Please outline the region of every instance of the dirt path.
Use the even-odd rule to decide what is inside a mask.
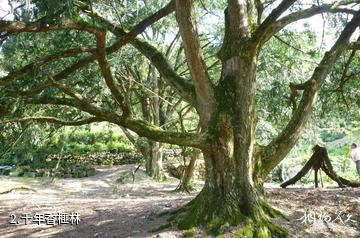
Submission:
[[[35,179],[27,181],[6,177],[0,177],[0,187],[19,185],[26,185],[34,188],[38,192],[19,190],[6,194],[0,195],[0,237],[72,237],[76,238],[89,237],[161,237],[165,238],[176,237],[182,237],[182,233],[173,228],[155,234],[148,231],[165,223],[165,218],[154,218],[155,213],[178,207],[191,199],[196,194],[186,195],[177,194],[173,192],[177,184],[177,180],[171,179],[164,183],[158,183],[148,179],[144,179],[133,184],[119,184],[114,182],[121,173],[135,168],[129,165],[98,168],[97,175],[92,177],[77,179],[41,180]],[[276,222],[289,229],[293,237],[360,237],[360,189],[329,189],[325,190],[301,189],[284,189],[270,188],[266,190],[273,204],[286,214],[290,220],[277,219]],[[60,212],[64,213],[79,212],[81,220],[78,225],[63,224],[59,225],[50,225],[33,223],[25,225],[22,219],[19,225],[9,224],[10,214],[20,215],[26,213],[33,215],[47,213],[56,214]],[[299,219],[303,216],[306,209],[334,216],[336,212],[341,210],[351,215],[352,222],[341,224],[337,222],[316,222],[312,225],[304,224]],[[199,237],[204,237],[203,233],[199,233]]]

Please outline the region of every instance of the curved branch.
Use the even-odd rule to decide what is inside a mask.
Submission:
[[[71,49],[51,55],[45,57],[35,62],[29,64],[20,69],[13,72],[10,72],[7,76],[0,78],[0,86],[3,86],[9,83],[18,77],[19,77],[36,69],[46,64],[66,58],[77,56],[78,54],[85,53],[94,53],[96,49],[90,48],[74,48],[76,49]]]
[[[253,44],[258,45],[271,28],[274,23],[278,18],[283,13],[293,5],[293,3],[297,0],[283,0],[269,15],[261,24],[257,29],[253,37]]]
[[[341,6],[345,6],[351,3],[357,2],[359,1],[340,1],[342,2],[337,2],[330,4],[324,4],[319,6],[315,6],[292,13],[272,23],[266,32],[261,38],[260,44],[262,44],[269,40],[273,36],[288,25],[294,22],[304,19],[323,13],[337,13],[356,14],[357,12],[356,10],[344,8],[341,8]]]
[[[50,83],[50,85],[55,87],[67,95],[75,99],[81,103],[87,100],[84,98],[79,94],[66,87],[66,86],[55,81],[51,75],[48,76]]]
[[[262,159],[261,163],[260,176],[263,178],[284,158],[294,145],[300,136],[303,129],[311,114],[314,103],[315,105],[317,95],[326,77],[339,57],[348,47],[350,38],[353,34],[359,25],[360,19],[360,11],[359,11],[346,26],[333,46],[324,56],[319,65],[315,69],[312,76],[302,87],[304,90],[303,95],[298,107],[287,125],[279,135],[267,146],[263,150],[261,154]]]
[[[131,44],[147,58],[148,58],[150,62],[154,65],[165,81],[178,92],[180,96],[184,98],[188,102],[193,105],[195,105],[196,98],[195,97],[195,93],[194,86],[190,83],[184,78],[178,75],[171,67],[164,55],[154,47],[145,41],[139,39],[135,39]]]
[[[345,83],[352,77],[348,77],[348,71],[350,67],[350,66],[354,59],[356,54],[356,50],[352,50],[349,57],[346,62],[344,66],[344,69],[341,75],[340,80],[339,86],[333,91],[339,91],[342,99],[346,106],[348,110],[350,110],[349,105],[344,94],[344,89]]]
[[[106,118],[106,116],[109,112],[103,109],[92,104],[88,99],[77,93],[72,90],[64,85],[57,82],[50,76],[49,75],[50,82],[52,86],[54,86],[64,93],[69,96],[75,100],[72,104],[72,106],[77,108],[88,113],[99,117]],[[114,113],[113,113],[111,114],[118,115]]]
[[[136,36],[145,30],[150,25],[173,12],[175,9],[175,4],[174,0],[166,6],[147,18],[142,21],[128,33],[125,33],[123,29],[110,22],[105,18],[96,13],[86,12],[88,14],[92,16],[101,24],[107,29],[115,35],[120,38],[124,39],[124,44],[130,43],[147,58],[151,61],[150,62],[154,65],[166,82],[178,92],[185,100],[195,106],[195,93],[194,86],[185,79],[179,76],[170,65],[163,54],[158,50],[150,44],[143,40],[136,38]]]
[[[57,81],[73,73],[78,69],[96,59],[99,55],[86,58],[79,62],[67,68],[53,78],[52,82],[47,82],[44,87],[55,86],[68,95],[75,98],[55,98],[44,96],[30,97],[24,98],[24,102],[30,104],[47,104],[69,106],[91,114],[100,119],[106,121],[128,128],[140,135],[156,141],[186,146],[191,146],[199,148],[204,148],[206,143],[203,136],[196,134],[165,131],[160,128],[139,120],[132,119],[124,116],[121,116],[112,111],[92,105],[88,100],[78,96],[68,88],[56,82]],[[173,2],[141,22],[131,31],[129,33],[125,33],[121,28],[115,26],[107,21],[104,17],[102,22],[108,22],[106,29],[114,33],[119,39],[116,45],[112,46],[107,50],[114,51],[126,44],[136,40],[136,36],[142,32],[146,27],[158,20],[174,11],[174,4]],[[61,26],[55,27],[44,26],[34,24],[22,25],[22,23],[17,26],[3,26],[2,30],[6,28],[9,31],[23,32],[26,31],[30,32],[35,31],[46,31],[52,29],[61,29]],[[102,34],[100,31],[94,31],[95,35]],[[191,94],[192,90],[189,90],[188,94]],[[167,64],[168,69],[172,70]],[[190,98],[194,98],[193,94]],[[178,80],[180,77],[176,76]]]
[[[195,147],[201,149],[205,149],[207,146],[205,136],[193,133],[187,133],[167,131],[141,120],[137,120],[124,117],[119,117],[109,121],[121,126],[125,127],[138,134],[139,136],[148,138],[155,141],[160,142],[174,144],[182,146],[186,146]]]
[[[97,37],[98,60],[99,64],[102,74],[105,79],[106,84],[109,89],[115,100],[120,106],[123,111],[124,114],[127,115],[130,113],[130,108],[125,105],[124,101],[124,97],[123,97],[118,89],[117,85],[116,85],[109,66],[106,59],[106,45],[105,34],[97,34],[96,39]]]
[[[78,110],[81,112],[85,112],[89,114],[102,121],[109,121],[109,118],[114,118],[119,117],[119,115],[112,111],[107,110],[103,108],[96,107],[95,105],[88,106],[89,104],[90,103],[80,101],[72,98],[64,97],[60,97],[40,96],[33,96],[35,97],[28,98],[24,98],[22,99],[22,103],[32,105],[48,105],[63,106],[73,108]]]
[[[100,119],[129,129],[136,133],[142,137],[146,137],[152,140],[160,142],[174,144],[184,146],[189,146],[198,148],[202,149],[206,148],[207,144],[204,136],[198,134],[190,133],[182,133],[170,131],[167,131],[141,120],[132,119],[125,116],[121,116],[111,111],[93,106],[90,110],[78,101],[74,99],[68,98],[57,98],[45,96],[34,97],[25,99],[24,102],[28,104],[39,104],[62,105],[71,107],[79,109],[81,111],[89,113]]]
[[[68,121],[53,117],[25,117],[23,118],[8,120],[0,121],[0,125],[3,124],[11,123],[26,122],[46,123],[51,123],[63,125],[68,126],[77,126],[89,124],[102,121],[104,120],[96,117],[93,117],[85,119],[72,121]]]
[[[148,26],[159,20],[174,11],[175,7],[174,1],[171,1],[168,5],[143,20],[139,23],[128,33],[124,32],[121,28],[115,26],[104,18],[94,13],[94,17],[104,25],[107,29],[115,34],[119,39],[112,45],[106,49],[106,54],[110,54],[116,52],[125,45],[131,42],[135,39],[137,35],[142,33]],[[82,67],[90,63],[91,63],[97,59],[97,55],[95,54],[80,60],[76,63],[68,67],[58,74],[54,76],[54,80],[58,81],[66,78],[75,72]],[[41,92],[48,87],[49,87],[49,83],[45,83],[40,85],[33,89],[19,93],[23,96],[30,96]],[[184,91],[190,88],[189,85],[185,85],[188,87],[184,87]],[[86,7],[82,6],[85,11]],[[189,98],[188,96],[184,98]],[[181,77],[177,77],[181,79]],[[179,81],[179,79],[176,80]]]
[[[159,20],[173,12],[175,9],[175,0],[172,0],[164,7],[138,23],[131,31],[127,33],[121,28],[115,26],[104,17],[97,13],[92,9],[90,9],[88,5],[84,4],[79,6],[85,13],[93,17],[103,25],[105,26],[105,28],[112,32],[119,37],[124,36],[126,35],[129,39],[133,39],[138,35],[142,33],[146,28]]]
[[[68,21],[62,24],[51,24],[51,25],[40,21],[38,22],[30,22],[12,21],[0,20],[0,32],[18,33],[27,32],[44,32],[56,30],[62,30],[71,29],[83,31],[86,31],[90,33],[96,33],[100,31],[102,30],[95,27],[90,25],[83,21],[81,23],[80,21],[76,23],[72,21],[68,20]]]

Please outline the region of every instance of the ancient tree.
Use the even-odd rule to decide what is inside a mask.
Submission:
[[[221,48],[216,55],[221,63],[221,77],[215,81],[209,73],[200,45],[196,14],[197,5],[191,0],[173,0],[165,6],[141,21],[131,29],[123,28],[121,23],[101,15],[97,10],[97,5],[89,1],[73,1],[78,13],[64,19],[44,22],[42,18],[32,21],[0,21],[0,29],[2,38],[22,33],[58,32],[66,30],[86,33],[94,43],[95,47],[70,48],[42,58],[37,61],[11,72],[0,80],[1,90],[5,89],[7,96],[17,97],[24,105],[52,105],[79,110],[85,114],[75,120],[67,120],[61,117],[35,116],[20,118],[6,118],[7,112],[11,112],[10,105],[2,106],[3,116],[2,123],[31,121],[56,123],[75,126],[95,122],[105,121],[119,125],[154,141],[198,148],[203,152],[206,168],[205,184],[199,195],[179,212],[179,228],[187,228],[198,225],[216,224],[219,229],[223,224],[236,225],[244,221],[249,234],[259,237],[266,237],[286,235],[284,231],[272,224],[268,219],[276,213],[268,204],[262,193],[263,182],[272,169],[285,157],[299,138],[310,116],[318,94],[331,69],[341,55],[349,49],[359,49],[359,42],[351,42],[351,37],[359,26],[360,16],[357,6],[358,1],[337,1],[327,4],[293,8],[296,0],[282,0],[277,7],[272,1],[266,3],[266,12],[263,1],[239,0],[227,0],[225,12],[225,30]],[[257,63],[258,57],[267,41],[291,23],[322,13],[348,14],[349,18],[333,45],[323,56],[322,60],[315,67],[312,75],[304,84],[292,85],[301,95],[292,115],[282,132],[266,146],[257,145],[255,135],[257,122],[255,97],[257,89]],[[181,98],[195,108],[198,115],[201,128],[199,133],[178,132],[165,130],[135,117],[132,113],[131,106],[120,91],[108,59],[113,54],[129,44],[147,58],[160,74],[164,82],[174,89]],[[176,73],[162,52],[140,36],[149,26],[173,13],[175,14],[191,79],[189,80]],[[81,94],[81,89],[68,85],[68,78],[77,71],[95,62],[117,108],[104,106]],[[39,83],[31,87],[21,87],[17,80],[47,64],[81,55],[85,55],[57,73],[49,71],[42,75],[42,80],[32,79]],[[52,16],[63,13],[63,8],[59,8]],[[42,92],[49,88],[55,89],[52,94]],[[110,35],[116,40],[107,40]]]

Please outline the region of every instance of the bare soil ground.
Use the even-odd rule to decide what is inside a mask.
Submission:
[[[36,192],[27,190],[16,190],[9,193],[0,195],[0,237],[72,237],[76,238],[95,237],[159,237],[166,238],[183,236],[184,232],[171,228],[158,232],[150,232],[150,230],[166,223],[166,218],[156,218],[154,214],[181,206],[195,196],[197,192],[189,195],[173,192],[177,185],[177,180],[171,178],[165,182],[155,182],[150,179],[143,179],[134,183],[119,184],[115,182],[121,173],[134,169],[132,165],[126,166],[98,167],[96,176],[78,179],[34,179],[26,180],[18,178],[0,177],[0,190],[6,187],[12,187],[18,185],[26,185],[36,190]],[[315,237],[335,237],[360,238],[360,189],[348,189],[330,188],[326,189],[296,188],[290,187],[286,189],[276,188],[267,188],[266,191],[271,203],[285,214],[288,220],[281,218],[276,218],[274,222],[288,229],[292,237]],[[31,215],[49,213],[56,214],[60,212],[64,213],[79,212],[81,220],[78,225],[65,224],[57,225],[50,225],[33,223],[27,224],[9,224],[10,214],[20,215],[26,213]],[[197,237],[207,237],[204,232],[199,231]],[[304,223],[302,218],[307,214],[309,219]],[[315,212],[316,218],[315,222],[312,222],[312,216]],[[344,215],[341,220],[336,216],[340,213]],[[330,217],[333,221],[325,222],[325,220]],[[323,215],[322,220],[318,218],[321,213]],[[225,237],[231,237],[231,231]],[[197,190],[202,187],[200,182]]]

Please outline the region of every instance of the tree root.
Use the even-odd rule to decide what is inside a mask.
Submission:
[[[283,238],[288,237],[287,231],[274,224],[269,219],[281,216],[280,217],[286,218],[282,213],[268,204],[265,200],[261,200],[259,209],[261,210],[263,215],[260,219],[256,219],[249,215],[245,215],[240,209],[236,202],[232,203],[228,201],[224,204],[217,203],[212,206],[207,206],[203,199],[206,199],[206,195],[201,193],[197,197],[187,204],[179,209],[171,211],[167,211],[166,214],[169,215],[168,221],[172,226],[177,224],[180,230],[186,230],[199,227],[204,229],[208,235],[213,235],[217,236],[225,233],[229,231],[231,227],[241,226],[240,230],[233,236],[236,238],[240,238],[244,237],[249,238],[269,238],[274,237]]]
[[[261,203],[261,205],[264,211],[270,218],[281,217],[288,221],[290,220],[280,211],[270,205],[269,204],[269,203],[264,200]]]
[[[22,186],[18,186],[4,190],[5,191],[0,191],[0,195],[10,193],[15,190],[29,190],[34,192],[38,192],[34,189],[26,186],[20,185]]]
[[[189,194],[191,193],[191,192],[196,190],[194,185],[193,184],[189,184],[185,185],[181,183],[180,183],[176,189],[175,188],[175,192],[185,192]]]
[[[274,237],[281,238],[285,238],[289,236],[287,231],[272,223],[266,220],[258,221],[255,222],[251,219],[247,219],[244,224],[242,228],[232,237],[235,238],[244,238],[242,237],[251,238],[269,238]]]

